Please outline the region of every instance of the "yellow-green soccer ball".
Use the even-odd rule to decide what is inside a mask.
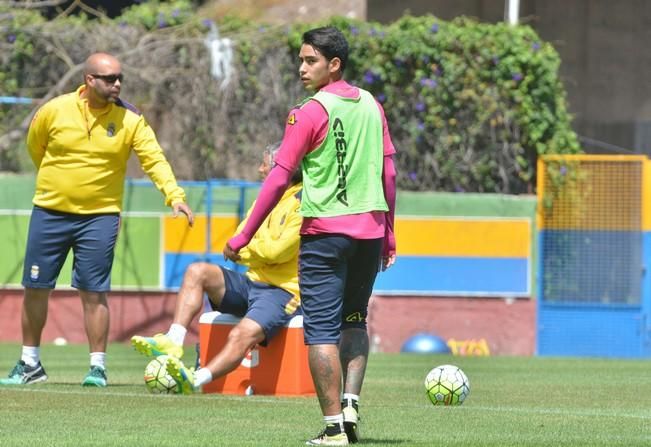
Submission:
[[[148,363],[145,369],[144,376],[144,380],[148,391],[154,394],[174,394],[179,392],[178,385],[172,377],[167,371],[166,366],[168,355],[162,355],[155,358]]]
[[[470,393],[470,383],[465,373],[459,367],[452,365],[441,365],[432,369],[427,375],[425,379],[425,385],[427,396],[434,405],[459,405],[463,403]]]

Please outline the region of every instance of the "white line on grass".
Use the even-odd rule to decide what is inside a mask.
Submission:
[[[593,409],[574,409],[507,407],[464,405],[463,406],[447,408],[460,411],[519,413],[545,415],[556,415],[580,417],[611,417],[620,418],[647,419],[651,418],[651,410],[644,409],[634,412],[621,412],[617,410]],[[42,388],[22,388],[0,389],[0,395],[5,391],[26,392],[52,394],[77,395],[87,395],[95,398],[99,396],[114,397],[163,398],[185,398],[178,395],[160,395],[144,393],[111,392],[104,392],[96,393],[92,391],[50,389]],[[202,398],[217,398],[221,400],[227,400],[242,401],[251,400],[256,403],[272,403],[276,404],[281,400],[285,403],[303,404],[305,398],[313,398],[313,396],[282,397],[242,396],[237,395],[207,394],[198,393],[191,396]],[[404,405],[394,403],[390,405],[372,405],[380,407],[423,409],[431,406],[427,404],[421,405]]]
[[[25,392],[52,394],[75,395],[87,395],[95,398],[100,396],[107,397],[127,397],[150,398],[174,398],[181,397],[180,395],[168,394],[135,393],[121,392],[116,392],[112,391],[108,392],[81,391],[73,390],[49,389],[41,388],[37,389],[20,387],[22,388],[0,388],[0,396],[4,391]],[[251,398],[251,396],[225,395],[221,394],[207,394],[197,393],[187,397],[200,397],[208,398],[212,396],[225,400],[231,400],[244,401]],[[271,398],[263,398],[259,396],[252,396],[256,403],[277,403],[281,397]],[[288,397],[283,401],[292,402],[293,397]],[[297,403],[304,403],[296,400]]]

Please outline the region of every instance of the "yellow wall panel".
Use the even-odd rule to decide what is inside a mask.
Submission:
[[[498,257],[530,257],[531,223],[526,219],[447,219],[443,218],[433,219],[414,219],[396,218],[396,235],[399,255]],[[166,216],[164,220],[164,251],[178,253],[203,253],[206,249],[207,222],[206,216],[195,216],[195,225],[189,228],[185,219]],[[238,222],[237,216],[228,217],[218,216],[211,219],[211,253],[220,253],[226,242],[235,232]]]
[[[651,160],[645,160],[643,170],[642,199],[642,231],[651,231]]]
[[[177,218],[169,216],[165,216],[164,221],[164,252],[187,253],[203,253],[206,249],[207,227],[207,219],[205,215],[199,215],[195,217],[194,227],[188,227],[186,219],[181,216]],[[221,252],[226,242],[234,233],[239,222],[237,216],[217,216],[211,218],[211,252],[217,253]]]
[[[531,239],[532,233],[531,222],[526,219],[494,219],[490,220],[444,219],[405,219],[397,218],[395,229],[398,255],[450,256],[487,257],[529,257],[531,252]]]

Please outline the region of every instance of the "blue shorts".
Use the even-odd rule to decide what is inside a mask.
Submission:
[[[286,310],[286,305],[294,298],[292,294],[281,288],[261,282],[253,281],[244,274],[232,271],[220,266],[225,278],[225,293],[218,308],[211,302],[213,310],[251,319],[261,326],[265,335],[265,340],[261,345],[265,346],[274,335],[295,316],[300,314],[300,307],[292,313]]]
[[[114,250],[120,224],[120,217],[118,213],[85,215],[73,214],[50,210],[35,206],[31,216],[25,257],[22,283],[24,287],[53,289],[69,251],[73,249],[72,287],[93,292],[105,292],[110,290],[110,278],[114,255]]]
[[[331,234],[302,236],[301,240],[299,260],[299,282],[304,320],[305,343],[309,345],[316,344],[338,344],[342,328],[366,328],[366,321],[368,304],[380,265],[383,239],[354,239],[344,235]]]

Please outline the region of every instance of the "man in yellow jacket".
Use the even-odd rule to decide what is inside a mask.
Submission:
[[[200,262],[191,264],[186,270],[178,297],[173,321],[168,332],[150,337],[134,336],[131,341],[136,350],[147,356],[170,355],[167,364],[168,371],[181,386],[183,393],[189,394],[215,379],[235,369],[254,346],[258,344],[264,345],[299,311],[300,299],[298,281],[298,258],[300,239],[299,235],[302,219],[300,212],[301,174],[299,169],[292,179],[291,185],[257,232],[248,246],[240,252],[241,258],[238,262],[248,267],[247,273],[239,273],[216,265]],[[202,310],[204,292],[208,297],[212,309],[242,317],[241,321],[232,329],[224,347],[205,367],[193,372],[182,365],[183,345],[188,325]],[[259,169],[262,178],[266,177],[272,167],[277,144],[267,149]],[[250,209],[247,217],[238,227],[236,233],[242,230],[250,214]]]
[[[72,277],[72,286],[78,289],[83,305],[84,321],[90,348],[90,369],[81,385],[103,387],[107,386],[105,363],[109,324],[109,309],[107,302],[114,251],[120,223],[124,182],[128,159],[132,150],[136,153],[144,170],[164,196],[166,205],[171,206],[175,216],[184,213],[192,226],[193,213],[185,203],[185,192],[179,187],[153,131],[136,108],[119,97],[123,79],[120,62],[107,53],[96,53],[89,56],[84,65],[84,84],[74,92],[57,97],[43,105],[33,118],[27,137],[27,146],[37,171],[36,186],[25,257],[22,283],[25,288],[22,315],[23,348],[21,358],[6,379],[0,379],[0,385],[18,385],[42,382],[48,379],[40,360],[40,340],[47,316],[48,297],[55,286],[61,268],[70,250],[74,253]]]

